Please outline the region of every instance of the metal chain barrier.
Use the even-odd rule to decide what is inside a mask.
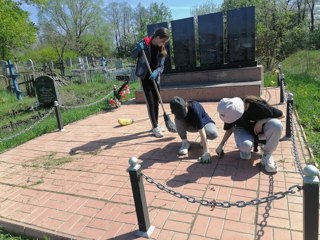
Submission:
[[[296,191],[300,191],[304,188],[300,185],[294,185],[290,187],[287,191],[274,193],[274,194],[266,197],[253,199],[250,201],[244,201],[230,202],[226,201],[222,202],[218,202],[214,200],[212,201],[202,199],[200,200],[190,196],[184,195],[171,189],[170,189],[164,185],[156,182],[153,178],[147,176],[141,172],[141,174],[145,179],[147,182],[156,185],[157,188],[174,196],[181,199],[186,199],[188,202],[193,203],[199,203],[200,205],[212,207],[216,207],[229,208],[233,206],[235,206],[241,208],[243,207],[256,205],[268,202],[275,200],[278,200],[283,198],[287,195],[296,193]]]
[[[32,129],[38,125],[45,119],[54,111],[54,107],[52,108],[40,119],[27,128],[20,132],[8,137],[0,139],[0,143],[17,137],[18,136],[27,132]]]
[[[262,216],[263,216],[263,218],[259,225],[260,227],[261,228],[257,231],[256,236],[257,236],[256,240],[260,240],[264,235],[264,228],[267,227],[267,220],[270,216],[270,213],[269,213],[271,209],[271,202],[268,202],[265,207],[265,211]],[[273,175],[270,175],[269,178],[269,187],[268,196],[271,196],[273,194],[274,184],[274,180]]]
[[[109,92],[106,96],[99,100],[95,102],[83,105],[73,106],[66,106],[60,105],[61,108],[70,109],[83,108],[95,105],[103,101],[108,98],[112,93],[113,95],[113,90]]]
[[[294,160],[299,172],[302,177],[302,179],[304,175],[301,161],[300,160],[297,147],[296,144],[295,136],[293,127],[294,127],[295,122],[293,120],[294,112],[293,105],[289,105],[290,122],[291,134],[291,138],[290,138],[292,142],[293,146],[293,150]]]

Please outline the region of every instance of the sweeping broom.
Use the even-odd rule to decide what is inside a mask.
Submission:
[[[175,124],[172,122],[168,114],[166,113],[164,108],[162,99],[156,84],[155,81],[151,80],[153,83],[161,104],[161,106],[163,110],[165,124],[169,132],[177,132]],[[145,53],[143,49],[142,51],[143,55],[149,71],[151,76],[152,72],[152,71],[148,61]]]

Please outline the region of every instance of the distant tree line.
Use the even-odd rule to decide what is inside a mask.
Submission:
[[[12,0],[0,0],[0,53],[2,59],[7,59],[14,54],[36,58],[40,62],[51,58],[61,62],[68,56],[90,56],[95,57],[106,56],[127,57],[129,52],[137,41],[147,34],[147,25],[172,20],[172,14],[169,8],[162,3],[152,3],[148,6],[144,6],[140,3],[134,8],[129,1],[120,3],[112,2],[105,6],[103,0],[26,0],[22,1]],[[194,6],[189,12],[195,17],[199,15],[221,11],[225,12],[235,8],[255,6],[256,12],[256,54],[258,62],[268,68],[272,68],[274,64],[300,49],[320,49],[320,0],[224,0],[221,6],[216,5],[213,0],[208,0],[206,3]],[[31,22],[27,13],[20,8],[22,3],[32,4],[38,7],[39,12],[37,25]]]

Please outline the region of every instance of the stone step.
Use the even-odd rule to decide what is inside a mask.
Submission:
[[[165,86],[161,87],[161,95],[163,102],[167,103],[175,96],[179,96],[185,99],[190,99],[198,101],[218,101],[222,98],[227,97],[244,97],[248,95],[253,95],[260,96],[262,88],[262,81],[260,80],[258,81],[252,81],[238,82],[215,84],[199,84],[187,85]],[[136,96],[135,103],[145,103],[144,95],[142,90],[136,92]]]
[[[232,83],[251,82],[258,81],[263,79],[263,67],[260,65],[253,67],[237,68],[227,69],[211,70],[188,72],[181,73],[161,74],[161,87],[168,87],[184,85],[193,85],[197,84],[202,85],[210,85],[217,84]]]

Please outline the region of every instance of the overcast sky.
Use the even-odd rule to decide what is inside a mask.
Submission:
[[[209,1],[207,0],[164,0],[160,1],[152,0],[128,0],[127,2],[129,2],[131,6],[135,8],[140,1],[144,6],[148,7],[152,2],[163,3],[168,7],[170,8],[172,15],[173,20],[181,19],[184,18],[191,17],[190,10],[195,6],[203,4]],[[31,20],[36,23],[37,23],[37,12],[35,7],[23,4],[23,9],[30,12],[31,16]],[[126,1],[120,0],[105,0],[105,6],[110,3],[113,2],[126,2]],[[221,5],[222,0],[217,0],[213,2],[217,5]]]

